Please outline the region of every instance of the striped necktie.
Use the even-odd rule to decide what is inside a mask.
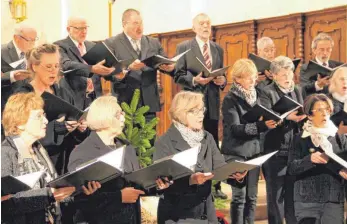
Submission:
[[[203,55],[205,62],[206,65],[209,70],[211,70],[212,67],[211,60],[209,52],[207,43],[205,43],[203,47]]]
[[[22,63],[17,66],[18,69],[26,69],[26,61],[25,59]],[[23,52],[21,52],[19,60],[20,59],[21,60],[25,58],[25,53]]]
[[[136,40],[135,39],[131,39],[133,44],[134,50],[136,51],[137,55],[140,55],[140,51],[141,52]]]

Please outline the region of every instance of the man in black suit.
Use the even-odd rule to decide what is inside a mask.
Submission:
[[[9,43],[1,45],[1,112],[2,112],[7,101],[7,100],[12,93],[13,86],[16,81],[23,80],[29,77],[29,73],[25,70],[26,68],[25,53],[34,47],[35,43],[38,39],[36,29],[32,27],[27,24],[23,23],[16,26],[14,32],[13,39]],[[3,131],[1,134],[3,140]],[[13,64],[17,61],[18,63]]]
[[[270,61],[274,60],[276,51],[276,48],[274,43],[272,39],[268,37],[261,37],[257,42],[257,48],[258,56]],[[273,76],[267,69],[263,74],[261,73],[258,74],[257,87],[257,89],[261,90],[266,86],[272,83],[273,81]]]
[[[112,75],[113,86],[112,87],[113,93],[117,96],[119,103],[124,102],[130,104],[135,89],[140,89],[141,93],[141,97],[139,101],[139,106],[148,105],[150,108],[149,112],[145,115],[147,121],[155,117],[157,112],[161,111],[157,80],[157,73],[158,69],[154,69],[147,66],[140,61],[154,55],[159,55],[166,56],[160,43],[157,39],[143,35],[143,24],[140,12],[134,9],[127,9],[122,16],[122,20],[123,32],[115,36],[105,40],[106,45],[111,49],[113,53],[119,60],[134,59],[134,62],[125,69],[118,68]],[[172,73],[174,69],[174,64],[169,65],[162,65],[159,67],[160,71],[167,73]]]
[[[180,59],[177,64],[174,78],[175,82],[183,86],[184,90],[200,92],[204,94],[206,111],[207,112],[204,118],[204,126],[205,130],[212,134],[219,149],[218,130],[218,123],[220,111],[220,90],[224,88],[226,84],[226,76],[219,76],[215,78],[204,78],[200,69],[195,66],[196,62],[194,57],[198,57],[201,61],[205,63],[206,67],[212,70],[218,69],[223,67],[223,62],[224,52],[222,48],[214,42],[209,40],[211,33],[211,23],[208,15],[201,13],[196,16],[193,20],[193,31],[196,33],[196,37],[190,40],[185,41],[177,46],[176,54],[180,54],[190,49],[192,50],[189,52]],[[228,197],[221,191],[220,182],[216,187],[216,196],[223,198]]]
[[[70,91],[78,108],[83,109],[87,108],[93,99],[102,95],[101,81],[100,76],[109,75],[114,69],[103,66],[104,60],[94,65],[89,65],[83,60],[82,56],[96,44],[86,40],[89,25],[84,18],[73,17],[68,20],[67,30],[70,35],[66,38],[55,42],[60,48],[62,71],[73,70],[73,71],[66,74],[60,82],[62,86]]]
[[[328,34],[324,33],[319,33],[313,40],[311,46],[313,54],[315,57],[313,61],[317,62],[319,64],[331,68],[335,68],[343,63],[337,61],[329,60],[334,46],[334,42],[332,38]],[[329,77],[321,78],[318,73],[317,81],[312,81],[305,75],[308,70],[307,69],[308,64],[304,64],[301,68],[300,75],[300,83],[303,89],[306,93],[308,95],[315,93],[328,93]]]

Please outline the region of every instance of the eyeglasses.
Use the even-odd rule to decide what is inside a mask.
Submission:
[[[202,107],[204,108],[196,109],[192,109],[187,112],[190,113],[196,116],[200,114],[201,113],[203,113],[203,115],[206,111],[206,107]]]
[[[46,120],[46,113],[41,113],[43,114],[37,114],[29,116],[29,118],[33,119],[34,120],[38,120],[42,122],[45,118]]]
[[[332,52],[332,48],[330,47],[328,48],[318,48],[317,50],[322,53],[327,52],[328,53]]]
[[[34,39],[30,39],[25,37],[21,35],[17,35],[26,41],[29,42],[35,42],[39,40],[39,38],[37,37]]]
[[[125,112],[121,110],[122,111],[117,111],[115,117],[119,120],[121,116],[125,116]]]
[[[40,64],[40,66],[44,68],[46,71],[51,72],[53,71],[61,68],[60,64],[53,65],[51,64],[44,65]]]
[[[317,112],[321,114],[326,114],[324,113],[331,114],[332,112],[333,111],[329,108],[320,108],[312,110],[312,112]]]
[[[90,26],[81,27],[69,26],[79,31],[87,31],[89,27]]]

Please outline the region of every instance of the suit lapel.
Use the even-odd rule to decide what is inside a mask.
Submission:
[[[217,49],[217,47],[216,47],[214,42],[210,41],[209,40],[210,46],[211,55],[212,65],[212,71],[219,68],[217,68],[217,62],[221,59],[217,58],[219,57]]]
[[[172,144],[175,149],[179,151],[183,151],[188,149],[191,148],[188,143],[184,140],[180,133],[174,125],[172,124],[168,131],[168,135],[169,135],[171,140],[173,144]]]
[[[146,58],[149,47],[149,44],[147,38],[144,36],[142,36],[141,41],[141,60],[147,59]]]
[[[137,54],[131,44],[128,38],[126,36],[124,32],[120,39],[120,42],[126,47],[128,51],[134,59],[138,59],[139,58]]]
[[[86,48],[86,52],[88,52],[94,45],[94,43],[93,42],[85,41],[84,43]]]
[[[206,65],[204,58],[202,54],[199,46],[195,38],[192,41],[192,51],[194,52],[195,56],[199,58],[199,60],[205,64]]]
[[[19,58],[13,42],[12,40],[8,45],[9,56],[10,58],[9,57],[10,61],[9,62],[11,63],[19,60]]]
[[[78,49],[74,43],[69,36],[68,38],[67,36],[67,43],[68,41],[70,51],[79,59],[79,61],[83,63],[83,60]]]

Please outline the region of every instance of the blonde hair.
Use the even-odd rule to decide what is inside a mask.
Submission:
[[[175,95],[175,96],[172,101],[171,106],[169,110],[169,114],[170,118],[174,121],[179,122],[185,125],[187,125],[187,113],[193,109],[198,107],[199,105],[204,104],[203,97],[204,99],[203,94],[195,92],[186,91],[182,91]]]
[[[269,44],[274,45],[274,43],[272,39],[268,37],[264,37],[260,38],[257,42],[257,48],[258,50],[266,48],[264,47]]]
[[[2,124],[4,128],[5,134],[7,136],[12,136],[21,134],[21,131],[18,126],[26,124],[29,118],[31,110],[36,110],[43,109],[44,103],[43,99],[39,96],[32,92],[30,93],[19,93],[11,96],[8,100],[5,106],[2,117]]]
[[[343,75],[347,75],[347,67],[341,67],[339,68],[333,73],[331,78],[330,79],[329,92],[332,93],[336,92],[337,91],[336,87],[336,83],[340,81],[338,80],[339,76]]]
[[[113,96],[102,96],[93,101],[89,108],[89,109],[86,120],[89,128],[96,131],[103,130],[112,127],[120,128],[121,130],[120,123],[116,118],[116,116],[117,112],[122,111],[122,110],[117,101],[117,98]]]
[[[43,44],[30,50],[26,53],[27,66],[28,70],[34,73],[33,66],[34,65],[39,65],[41,62],[41,58],[43,54],[52,54],[59,53],[59,48],[57,45],[53,44]]]
[[[254,77],[255,77],[256,80],[258,76],[258,72],[256,67],[254,63],[249,59],[240,59],[236,61],[233,66],[231,72],[232,79],[235,81],[236,78],[244,78],[249,76]]]

